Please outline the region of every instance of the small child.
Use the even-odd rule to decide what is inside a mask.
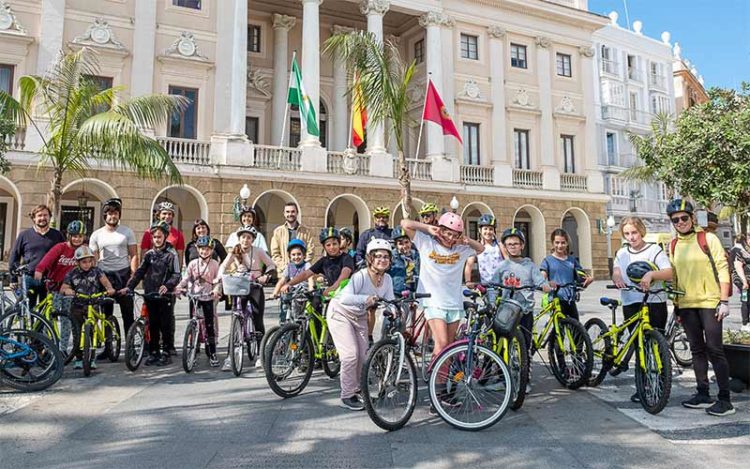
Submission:
[[[354,259],[356,258],[356,251],[354,243],[354,236],[352,232],[349,228],[345,227],[340,230],[340,238],[341,250],[349,255]]]
[[[205,349],[211,367],[218,367],[219,363],[216,353],[216,341],[214,323],[215,318],[214,309],[214,300],[220,298],[220,292],[218,271],[220,266],[217,260],[213,259],[214,247],[214,240],[209,236],[200,236],[195,243],[199,257],[190,261],[180,282],[175,290],[179,295],[187,289],[192,293],[206,297],[211,296],[212,300],[198,300],[197,305],[203,312],[207,343]],[[193,317],[192,302],[190,316]]]
[[[418,281],[418,277],[420,266],[420,259],[418,251],[414,247],[407,233],[399,226],[392,230],[392,239],[396,247],[393,251],[393,259],[389,274],[393,282],[393,289],[395,294],[400,295],[405,291],[416,292]]]
[[[301,272],[292,278],[281,288],[281,292],[285,293],[293,286],[302,282],[306,281],[315,275],[323,275],[328,286],[323,292],[324,296],[337,290],[343,281],[348,279],[354,270],[354,262],[351,256],[341,250],[339,231],[335,228],[329,227],[321,230],[319,237],[320,241],[323,246],[325,255],[318,260],[308,269]]]
[[[74,254],[77,265],[65,275],[60,291],[63,295],[72,296],[77,294],[91,295],[105,290],[111,297],[115,292],[110,282],[102,270],[94,265],[94,254],[88,246],[84,245],[77,248]],[[73,301],[70,311],[75,327],[78,331],[83,326],[85,310],[82,305]],[[82,353],[77,340],[74,346],[75,361],[74,369],[82,369]],[[96,369],[95,357],[91,358],[91,368]]]
[[[290,261],[282,272],[276,285],[273,292],[274,297],[279,295],[283,286],[300,273],[311,268],[311,264],[305,261],[305,257],[307,250],[306,244],[300,239],[293,239],[288,243],[287,250]],[[308,278],[308,286],[311,291],[314,287],[314,282],[312,278]],[[283,322],[286,316],[286,311],[280,310],[280,322]]]

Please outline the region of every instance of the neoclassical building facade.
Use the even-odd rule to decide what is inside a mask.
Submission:
[[[406,130],[406,150],[417,204],[428,200],[447,208],[455,195],[469,234],[475,235],[478,215],[493,212],[501,228],[515,225],[529,233],[528,254],[538,262],[549,249],[548,234],[561,225],[573,233],[575,255],[597,275],[606,275],[606,240],[599,228],[606,217],[607,196],[597,154],[595,32],[609,21],[589,11],[585,0],[0,0],[0,85],[16,96],[19,76],[44,73],[60,50],[88,47],[97,50],[101,69],[97,80],[105,86],[122,86],[129,97],[155,93],[181,94],[191,101],[189,108],[154,133],[181,170],[185,184],[173,186],[96,166],[84,176],[66,175],[63,218],[81,216],[94,226],[100,225],[99,205],[107,197],[120,196],[125,202],[123,221],[138,231],[146,228],[154,203],[167,198],[179,206],[177,222],[188,234],[195,218],[207,218],[215,235],[223,238],[236,227],[231,208],[244,183],[252,190],[248,201],[258,208],[261,230],[267,235],[282,222],[282,204],[297,201],[303,222],[311,227],[348,226],[359,232],[370,227],[373,207],[384,205],[393,207],[393,223],[399,222],[399,187],[394,175],[395,146],[386,125],[368,127],[366,145],[348,152],[350,109],[346,66],[323,52],[325,39],[338,32],[366,30],[397,45],[402,56],[418,65],[410,90],[412,123]],[[5,257],[18,231],[28,225],[28,208],[46,200],[49,172],[37,166],[41,139],[30,129],[21,129],[10,139],[12,172],[0,178],[1,253]],[[302,132],[297,110],[285,108],[291,55],[296,54],[306,87],[320,121],[320,139]],[[428,122],[417,154],[420,114],[428,77],[434,82],[464,139],[463,146]]]

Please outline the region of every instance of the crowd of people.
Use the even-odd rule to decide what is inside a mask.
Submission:
[[[460,321],[464,318],[463,288],[491,282],[515,287],[532,285],[546,291],[574,283],[587,287],[593,279],[570,252],[571,238],[562,227],[551,231],[549,255],[538,265],[523,255],[527,234],[513,226],[499,232],[495,217],[484,213],[478,220],[478,240],[467,237],[462,217],[428,202],[419,211],[419,221],[403,219],[398,227],[389,227],[390,210],[384,206],[374,209],[374,227],[355,236],[349,228],[323,227],[315,238],[313,230],[299,222],[296,203],[284,205],[284,223],[273,230],[270,245],[256,227],[257,217],[253,207],[240,207],[239,227],[222,243],[213,236],[206,220],[195,220],[188,244],[181,231],[173,226],[177,207],[166,201],[157,206],[157,220],[142,234],[139,251],[134,231],[121,223],[123,201],[111,198],[102,205],[103,226],[89,235],[80,219],[69,223],[64,234],[50,226],[50,208],[40,204],[30,212],[32,227],[19,233],[10,255],[10,272],[25,264],[33,273],[26,278],[32,308],[50,290],[67,297],[104,291],[116,299],[126,332],[134,321],[132,292],[140,283],[150,315],[149,367],[168,365],[175,352],[175,301],[186,292],[203,295],[197,306],[203,310],[208,334],[206,350],[211,366],[220,366],[217,354],[218,322],[216,309],[222,296],[222,275],[246,273],[256,282],[241,300],[243,308],[252,303],[255,330],[264,334],[265,287],[275,278],[274,296],[301,284],[313,289],[315,278],[324,280],[324,296],[331,298],[324,313],[322,303],[312,305],[325,314],[341,363],[341,401],[344,408],[363,410],[359,386],[362,365],[371,342],[376,318],[373,307],[379,299],[391,299],[405,291],[431,293],[422,303],[433,341],[435,356],[454,339]],[[722,350],[722,321],[729,313],[728,300],[734,283],[742,292],[742,329],[749,329],[747,289],[750,282],[750,238],[739,238],[728,259],[717,237],[696,225],[692,203],[678,198],[669,204],[666,212],[678,234],[667,248],[645,242],[646,227],[638,217],[623,217],[619,227],[625,244],[616,254],[612,282],[620,288],[635,284],[646,290],[668,281],[686,294],[674,302],[691,345],[698,392],[682,405],[691,408],[705,408],[712,415],[727,415],[734,412],[730,399],[728,366]],[[667,297],[663,294],[649,295],[651,325],[664,329],[667,319]],[[578,320],[576,288],[559,289],[563,313]],[[643,301],[643,293],[621,291],[625,318],[637,313]],[[523,290],[515,298],[527,313],[534,308],[534,290]],[[709,395],[708,362],[713,366],[719,390],[716,400]],[[83,311],[74,301],[69,306],[73,320],[81,324]],[[533,328],[532,315],[524,314],[520,325],[527,334]],[[79,350],[74,367],[82,367]],[[113,305],[105,305],[107,315],[113,314]],[[321,256],[316,259],[317,243],[322,247]]]

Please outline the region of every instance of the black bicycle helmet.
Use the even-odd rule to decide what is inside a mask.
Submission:
[[[110,211],[117,210],[121,217],[122,213],[122,200],[119,198],[110,198],[105,201],[102,205],[102,215],[105,216]]]
[[[339,230],[334,227],[329,227],[321,229],[319,236],[320,243],[324,243],[327,240],[333,238],[340,238]]]
[[[525,245],[526,239],[524,233],[520,229],[513,227],[515,228],[509,228],[504,230],[501,236],[501,242],[505,242],[506,239],[513,236],[518,237]]]
[[[640,283],[643,278],[647,273],[659,270],[657,265],[649,261],[637,261],[630,263],[626,269],[626,274],[630,281],[636,284]]]
[[[392,230],[391,239],[391,240],[395,242],[396,241],[403,238],[408,238],[408,236],[406,232],[401,226],[397,226]]]
[[[170,227],[166,222],[162,221],[157,221],[152,224],[149,231],[152,233],[157,230],[159,230],[163,232],[166,237],[168,235],[170,231]]]
[[[352,231],[349,228],[345,227],[339,230],[339,232],[340,236],[348,238],[352,243],[354,239]]]
[[[688,200],[678,198],[673,200],[667,205],[666,210],[668,216],[672,215],[679,212],[684,212],[690,215],[692,215],[694,211],[694,208],[691,202],[687,201]]]

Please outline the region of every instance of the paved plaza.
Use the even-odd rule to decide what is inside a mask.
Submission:
[[[745,467],[750,441],[750,394],[733,394],[737,414],[723,419],[682,408],[678,402],[693,392],[694,382],[690,369],[675,377],[670,404],[660,415],[652,416],[628,400],[634,389],[632,373],[607,378],[599,388],[570,391],[560,387],[537,356],[534,363],[533,390],[520,412],[509,411],[495,427],[476,433],[457,431],[427,412],[427,392],[420,388],[420,403],[410,423],[400,431],[387,433],[375,426],[363,412],[352,412],[338,407],[338,383],[317,370],[306,390],[297,398],[282,400],[270,391],[261,372],[247,371],[240,377],[208,367],[207,359],[202,355],[196,372],[188,376],[177,362],[165,368],[141,368],[135,373],[127,372],[123,363],[102,363],[91,378],[83,378],[81,371],[67,370],[64,379],[45,393],[17,394],[0,389],[0,459],[3,467],[180,467],[454,467],[466,465],[482,467],[704,467],[709,460],[714,467]],[[582,297],[583,320],[594,314],[606,316],[609,312],[597,304],[605,283],[597,282]],[[178,304],[178,336],[183,332],[187,311],[185,300]],[[739,314],[735,307],[728,324],[738,328]],[[267,324],[274,322],[276,309],[273,303],[267,312]],[[228,329],[227,314],[221,317],[222,336]]]

